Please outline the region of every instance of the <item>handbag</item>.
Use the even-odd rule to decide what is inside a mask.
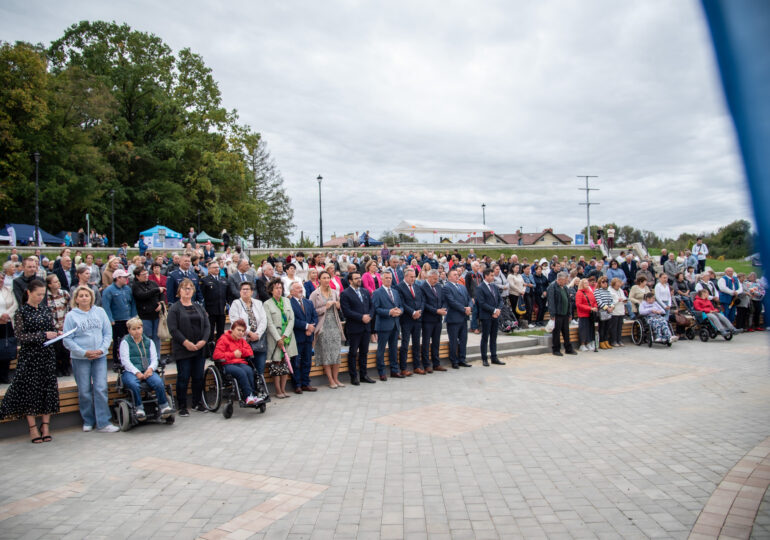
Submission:
[[[260,339],[256,341],[250,342],[249,343],[254,353],[259,353],[266,352],[267,348],[267,332],[264,332]]]
[[[11,336],[0,339],[0,360],[11,360],[17,357],[17,341],[15,336]]]
[[[607,321],[611,319],[612,318],[612,314],[611,313],[603,309],[599,311],[599,320],[602,321]]]
[[[526,303],[523,295],[522,295],[518,297],[518,300],[516,304],[515,309],[517,315],[522,315],[526,313]]]
[[[166,302],[161,302],[161,309],[159,313],[158,336],[160,340],[171,340],[171,335],[168,327],[168,323],[167,319],[168,315],[168,308]]]

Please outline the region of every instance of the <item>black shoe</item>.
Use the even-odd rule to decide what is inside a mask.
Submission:
[[[391,373],[391,378],[405,378],[404,374],[403,376],[400,372],[398,373]]]
[[[578,353],[576,351],[572,350],[568,351],[566,351],[566,354],[571,355],[578,355]]]
[[[492,364],[499,365],[506,365],[506,363],[501,361],[497,359],[493,359],[491,362]]]
[[[365,375],[360,378],[360,380],[361,382],[373,384],[377,382],[376,381],[367,375]]]
[[[189,413],[188,409],[184,408],[183,408],[179,410],[178,415],[181,417],[189,417]]]
[[[472,367],[472,365],[464,361],[462,361],[458,363],[459,366],[464,367]]]
[[[357,374],[355,374],[350,376],[350,380],[351,384],[355,386],[359,386],[360,385],[359,378]]]
[[[490,364],[489,363],[487,360],[482,360],[482,365],[486,367],[489,367]]]
[[[459,369],[459,365],[457,364],[452,364],[452,369]]]
[[[558,357],[564,356],[562,355],[564,354],[559,351],[554,351],[551,353],[555,356],[560,356]]]
[[[209,411],[208,410],[203,404],[199,404],[193,407],[193,409],[194,411],[199,412],[206,413]]]

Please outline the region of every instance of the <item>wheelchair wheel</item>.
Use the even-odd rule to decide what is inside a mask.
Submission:
[[[121,400],[117,407],[117,418],[119,429],[124,432],[129,430],[132,426],[131,419],[131,413],[129,405],[125,400]]]
[[[171,425],[175,423],[175,416],[172,415],[165,419],[165,423],[169,425]]]
[[[690,327],[686,329],[685,334],[686,338],[689,340],[694,340],[696,336],[694,329]]]
[[[211,412],[215,412],[220,408],[222,397],[222,378],[218,369],[214,365],[210,365],[205,368],[204,378],[203,405]]]
[[[707,328],[703,327],[702,327],[699,332],[699,336],[701,341],[706,343],[709,339],[709,332]]]
[[[644,338],[642,323],[638,320],[634,320],[632,324],[631,333],[631,337],[632,341],[635,345],[640,346],[643,342],[643,336]]]
[[[654,338],[653,334],[652,329],[648,329],[646,336],[645,335],[646,339],[649,348],[653,348],[652,347],[654,343]]]
[[[724,335],[724,337],[725,341],[729,341],[732,340],[733,336],[734,335],[730,332]]]
[[[229,419],[232,416],[233,412],[233,405],[230,401],[230,403],[227,403],[223,409],[223,415],[225,419]]]
[[[667,347],[671,347],[672,346],[672,342],[670,338],[666,343]]]
[[[716,338],[717,334],[717,332],[715,328],[713,326],[709,325],[708,328],[709,337],[712,339]]]
[[[266,411],[266,406],[264,403],[260,405],[259,406],[258,408],[260,413],[264,414]]]

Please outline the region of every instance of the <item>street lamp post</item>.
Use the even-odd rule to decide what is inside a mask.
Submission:
[[[197,231],[199,235],[201,231],[201,223],[200,218],[201,212],[199,208],[197,211],[197,226],[198,224]]]
[[[35,230],[34,245],[39,245],[39,240],[40,236],[39,229],[39,179],[38,172],[39,168],[40,152],[34,152],[33,156],[35,163]]]
[[[112,246],[115,247],[115,217],[114,202],[115,190],[111,188],[110,192],[111,198],[111,212],[112,216],[111,223],[111,236]]]
[[[323,247],[323,235],[322,214],[322,207],[321,188],[321,184],[323,179],[320,173],[317,178],[318,183],[319,195],[319,247]]]
[[[481,206],[482,208],[483,223],[484,225],[486,224],[485,219],[485,210],[486,204],[484,203],[483,202]]]

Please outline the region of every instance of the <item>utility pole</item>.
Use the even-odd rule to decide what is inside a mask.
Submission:
[[[322,213],[321,189],[321,184],[323,179],[320,173],[317,178],[319,191],[319,247],[322,247],[323,239]]]
[[[482,203],[481,207],[482,207],[483,225],[485,225],[485,210],[486,204],[484,203]]]
[[[590,202],[590,191],[598,191],[600,188],[589,188],[589,178],[598,178],[598,176],[586,175],[579,175],[576,177],[585,179],[585,188],[578,188],[578,190],[582,190],[586,192],[586,203],[579,203],[579,205],[586,205],[587,229],[587,234],[586,243],[590,242],[591,238],[590,221],[590,206],[601,204],[599,203],[594,203]]]

